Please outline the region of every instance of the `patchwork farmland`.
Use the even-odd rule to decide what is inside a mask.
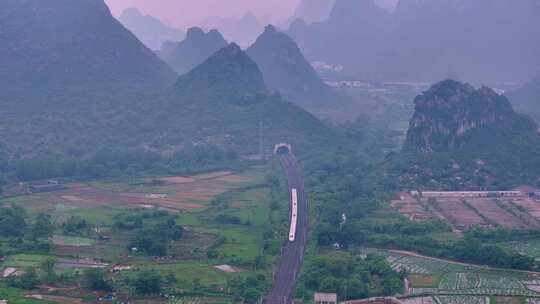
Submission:
[[[495,269],[422,256],[407,252],[372,249],[364,249],[364,254],[376,254],[385,256],[394,270],[407,273],[406,288],[406,297],[416,299],[416,302],[411,300],[410,303],[429,303],[433,301],[437,303],[487,303],[485,298],[494,296],[503,297],[517,297],[521,299],[540,299],[540,273]]]
[[[409,193],[403,192],[399,194],[399,198],[391,201],[391,206],[409,219],[415,221],[422,221],[432,219],[443,219],[452,225],[455,232],[460,233],[474,226],[478,226],[488,228],[498,226],[511,229],[540,229],[540,203],[525,194],[515,197],[499,197],[493,196],[471,197],[460,197],[453,195],[434,197],[430,197],[414,196]]]
[[[69,208],[94,208],[114,206],[119,207],[152,209],[156,208],[175,212],[204,209],[209,201],[221,194],[253,183],[253,177],[248,174],[234,174],[228,171],[223,171],[186,177],[180,176],[114,181],[100,181],[88,183],[68,183],[60,190],[33,194],[16,197],[15,201],[23,202],[26,207],[32,207],[38,200],[40,205],[34,207],[42,207],[46,204],[51,205],[63,205]]]
[[[243,282],[249,278],[258,278],[261,282],[261,291],[271,276],[271,268],[279,252],[282,239],[279,234],[282,224],[288,218],[287,200],[281,198],[282,190],[270,187],[266,179],[267,167],[253,167],[241,172],[217,172],[186,177],[163,177],[132,179],[102,180],[86,183],[66,183],[63,189],[11,197],[5,200],[6,205],[24,208],[33,216],[42,212],[50,215],[52,220],[57,223],[50,241],[50,250],[45,254],[19,254],[7,241],[2,244],[6,254],[0,261],[0,298],[33,300],[24,303],[82,303],[83,299],[93,299],[97,296],[86,289],[80,289],[80,281],[75,280],[77,274],[83,273],[89,269],[101,269],[108,281],[116,282],[117,292],[114,296],[119,296],[132,289],[130,282],[146,271],[151,271],[172,282],[177,282],[183,287],[177,290],[175,285],[164,280],[163,284],[179,295],[186,294],[186,298],[180,297],[170,303],[233,303],[232,293],[241,292],[229,288],[231,282]],[[62,282],[62,288],[50,289],[44,288],[31,292],[15,289],[7,293],[8,281],[30,269],[41,275],[41,265],[47,260],[54,260],[54,272],[66,280]],[[165,221],[183,226],[182,238],[168,241],[165,255],[148,254],[131,245],[141,234]],[[165,303],[151,301],[146,298],[137,303]],[[138,300],[139,295],[135,293],[130,300]],[[275,198],[274,209],[270,206]],[[75,221],[73,225],[67,225],[71,221]]]

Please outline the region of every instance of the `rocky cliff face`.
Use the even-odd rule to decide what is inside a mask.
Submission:
[[[476,89],[467,84],[448,80],[436,84],[415,99],[415,112],[411,120],[405,145],[400,153],[387,159],[386,175],[394,177],[394,181],[399,188],[452,190],[509,189],[523,184],[540,185],[540,136],[537,125],[527,117],[515,113],[506,97],[496,94],[492,89],[484,88]]]
[[[479,143],[486,144],[491,147],[502,142],[505,137],[512,136],[511,131],[519,132],[518,126],[520,121],[529,122],[515,113],[506,97],[499,95],[489,88],[476,89],[467,84],[447,80],[437,84],[415,99],[415,112],[411,120],[404,149],[408,151],[423,152],[446,152],[454,150],[469,150],[475,148],[482,148]]]

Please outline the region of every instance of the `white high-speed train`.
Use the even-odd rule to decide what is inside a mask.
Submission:
[[[298,198],[297,189],[293,188],[291,192],[291,200],[292,204],[291,209],[291,220],[289,236],[289,240],[290,242],[294,242],[295,240],[297,224],[298,210]]]

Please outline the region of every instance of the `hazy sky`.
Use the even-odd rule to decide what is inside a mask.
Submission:
[[[155,16],[172,25],[179,27],[187,27],[193,25],[209,16],[236,17],[243,16],[247,11],[251,11],[259,17],[263,17],[268,14],[272,15],[274,22],[283,20],[292,15],[294,10],[298,4],[300,0],[105,0],[116,17],[126,8],[131,7],[138,7],[143,13]]]

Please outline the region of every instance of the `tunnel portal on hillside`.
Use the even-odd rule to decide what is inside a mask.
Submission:
[[[285,143],[281,143],[274,146],[274,154],[279,155],[286,155],[291,153],[292,152],[292,148],[290,144]]]

